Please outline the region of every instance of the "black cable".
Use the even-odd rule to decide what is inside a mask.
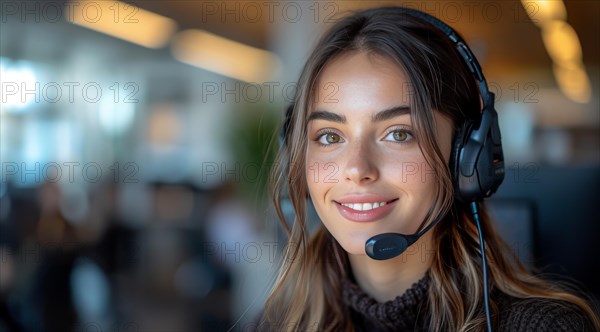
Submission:
[[[485,313],[486,314],[487,328],[488,332],[492,332],[490,314],[489,305],[488,286],[487,271],[487,267],[484,241],[479,219],[477,202],[471,202],[471,208],[477,227],[480,244],[481,256],[482,260],[483,280],[483,286]]]

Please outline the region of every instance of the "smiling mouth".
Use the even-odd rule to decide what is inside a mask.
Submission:
[[[361,203],[342,203],[335,201],[333,201],[339,205],[340,205],[356,211],[368,211],[377,209],[395,201],[399,199],[398,198],[388,201],[377,202]]]

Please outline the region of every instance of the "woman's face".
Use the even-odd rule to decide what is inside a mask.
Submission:
[[[364,254],[365,242],[371,237],[380,233],[395,232],[411,234],[416,231],[432,205],[436,192],[436,181],[432,168],[428,166],[416,140],[415,132],[410,118],[409,97],[410,87],[402,70],[388,58],[354,52],[337,57],[325,67],[318,81],[316,99],[309,113],[306,176],[311,199],[322,222],[349,254]],[[451,150],[452,124],[450,120],[434,111],[437,131],[437,141],[447,161]]]

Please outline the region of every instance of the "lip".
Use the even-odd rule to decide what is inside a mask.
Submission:
[[[385,202],[389,202],[392,200],[396,199],[396,197],[387,197],[379,195],[373,194],[357,194],[353,195],[348,195],[334,201],[340,203],[366,203]]]
[[[355,196],[349,197],[342,200],[334,202],[341,215],[348,220],[355,222],[373,222],[381,219],[391,213],[399,199],[386,200],[380,196],[372,201],[372,198],[368,199],[364,196],[360,197],[360,199],[355,199]],[[381,202],[383,201],[387,202],[387,204],[371,210],[363,211],[358,211],[342,205],[339,203],[366,203]]]

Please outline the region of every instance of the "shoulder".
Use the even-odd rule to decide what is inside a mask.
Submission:
[[[515,298],[504,295],[497,300],[500,314],[498,322],[499,327],[499,331],[592,331],[594,330],[591,320],[583,310],[574,304],[564,301],[539,298]]]

